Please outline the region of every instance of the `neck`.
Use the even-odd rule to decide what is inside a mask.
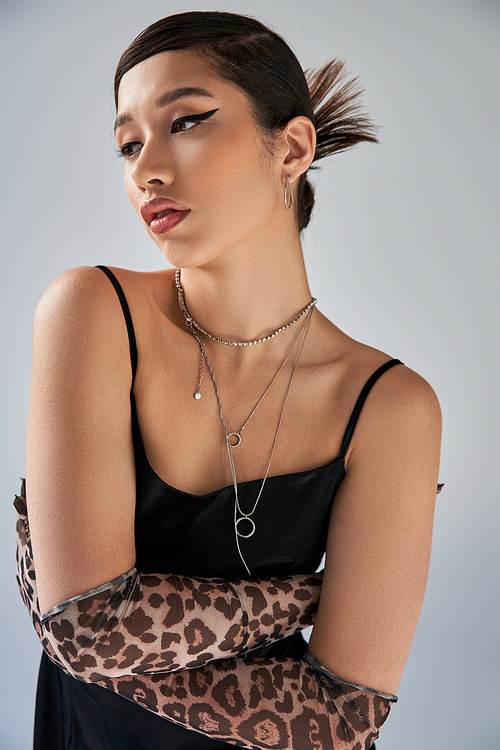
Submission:
[[[296,242],[284,242],[279,246],[274,245],[272,252],[267,252],[267,247],[232,256],[230,260],[220,258],[204,266],[182,269],[181,279],[186,305],[193,318],[206,330],[221,339],[235,341],[250,341],[266,336],[290,322],[311,300],[300,242],[297,236]]]

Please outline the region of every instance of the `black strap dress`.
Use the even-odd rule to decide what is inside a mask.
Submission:
[[[167,573],[212,577],[245,577],[245,572],[236,548],[233,517],[234,511],[234,488],[230,486],[205,495],[195,495],[181,491],[165,483],[154,471],[149,463],[141,435],[133,391],[132,380],[131,405],[137,488],[135,520],[136,566],[141,573]],[[64,673],[43,654],[41,662],[38,683],[35,717],[34,750],[212,750],[230,747],[226,744],[173,724],[130,701],[97,685],[82,683]],[[339,456],[325,466],[297,473],[268,477],[262,497],[253,516],[258,532],[248,539],[241,539],[242,552],[254,577],[273,576],[316,571],[325,551],[329,517],[335,494],[345,475],[345,457],[363,404],[374,383],[387,370],[401,362],[394,358],[376,370],[362,389],[346,428]],[[281,657],[300,659],[306,651],[306,643],[299,633],[252,652],[256,656]],[[128,330],[133,378],[137,368],[137,348],[130,310],[119,282],[108,268],[99,266],[107,274],[119,297]],[[261,479],[238,484],[241,507],[251,507],[260,487]]]

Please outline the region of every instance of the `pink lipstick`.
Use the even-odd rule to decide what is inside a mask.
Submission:
[[[152,234],[158,235],[168,231],[181,222],[188,214],[188,210],[178,211],[171,210],[170,212],[165,215],[157,217],[151,222],[150,227]]]
[[[190,211],[188,207],[175,201],[163,198],[157,198],[144,202],[141,206],[140,210],[142,218],[149,226],[153,234],[158,235],[169,231],[185,219]]]

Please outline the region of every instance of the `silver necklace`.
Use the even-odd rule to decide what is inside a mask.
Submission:
[[[205,350],[203,340],[200,336],[203,357],[206,361],[213,383],[226,440],[229,463],[235,495],[234,518],[235,539],[239,555],[248,574],[252,574],[243,556],[240,546],[240,538],[250,538],[255,533],[256,525],[252,517],[258,505],[268,476],[271,464],[294,378],[310,325],[314,305],[313,305],[287,357],[287,361],[300,337],[304,334],[290,378],[282,409],[278,423],[265,473],[256,499],[251,511],[245,513],[240,506],[238,492],[238,486],[232,451],[236,447],[240,444],[241,440],[235,445],[231,444],[230,437],[236,433],[229,433],[223,411],[219,392],[215,376],[207,354]],[[247,534],[238,527],[243,522],[250,522],[250,529]],[[262,400],[262,397],[248,419],[247,423]],[[267,392],[278,375],[276,375],[268,388]],[[278,373],[282,370],[284,362]]]
[[[210,339],[218,343],[230,346],[250,346],[268,341],[278,334],[291,327],[307,314],[317,304],[317,299],[313,298],[293,320],[277,329],[268,335],[254,340],[241,342],[237,341],[224,340],[212,334],[199,325],[189,312],[185,302],[184,291],[181,282],[181,271],[177,267],[175,275],[175,284],[177,289],[179,305],[185,319],[186,324],[191,330],[199,344],[199,335],[196,335],[195,331],[206,336]],[[194,396],[197,400],[201,398],[201,387],[204,371],[204,347],[201,351],[198,378],[198,384]]]
[[[232,449],[236,448],[242,443],[242,433],[245,428],[270,390],[290,358],[299,340],[303,329],[301,329],[295,338],[284,360],[273,377],[271,381],[251,411],[249,415],[239,430],[226,433],[226,439]],[[192,332],[196,339],[200,348],[200,354],[203,361],[208,360],[208,355],[206,354],[205,343],[198,331],[194,330]]]
[[[296,337],[285,358],[266,389],[258,401],[243,424],[238,431],[230,432],[226,434],[226,439],[232,449],[237,448],[241,443],[243,431],[248,424],[262,402],[268,393],[290,358],[299,340],[302,329]]]

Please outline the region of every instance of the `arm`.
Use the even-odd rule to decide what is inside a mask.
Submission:
[[[347,683],[331,674],[307,653],[304,660],[242,658],[222,661],[170,673],[109,676],[109,672],[101,673],[87,661],[85,669],[73,671],[77,679],[93,682],[130,700],[172,722],[193,730],[243,747],[282,750],[295,750],[311,747],[321,750],[358,750],[371,747],[388,715],[394,697],[380,695]],[[17,497],[15,503],[18,513],[18,566],[21,590],[47,654],[58,664],[60,653],[54,652],[51,641],[46,637],[37,608],[36,583],[30,552],[30,539],[23,498]]]
[[[135,550],[133,533],[135,498],[134,460],[131,439],[129,390],[131,377],[126,331],[117,298],[104,275],[98,269],[76,269],[60,277],[43,297],[35,318],[32,387],[29,418],[27,462],[30,524],[19,500],[19,582],[44,646],[67,670],[82,674],[90,667],[111,675],[145,671],[174,669],[233,654],[268,643],[311,625],[319,596],[320,575],[298,576],[267,581],[231,582],[163,575],[145,576],[134,571]],[[40,617],[37,598],[46,614]]]
[[[390,693],[397,691],[417,623],[425,591],[430,555],[441,437],[441,414],[435,394],[425,381],[406,367],[396,367],[383,375],[371,391],[359,419],[348,456],[346,476],[336,496],[331,515],[321,601],[309,646],[312,653],[331,671],[351,681]]]
[[[42,615],[38,607],[37,587],[23,483],[22,496],[16,497],[18,546],[17,553],[18,581],[22,597],[44,648],[49,656],[66,671],[83,680],[91,680],[96,673],[110,677],[140,673],[166,672],[195,667],[260,647],[303,629],[313,622],[321,586],[322,574],[286,576],[268,579],[236,580],[211,579],[161,574],[140,574],[134,569],[92,592],[87,592],[57,606]]]
[[[98,684],[148,709],[174,723],[228,743],[257,750],[369,750],[390,713],[391,704],[398,699],[394,696],[384,695],[346,682],[332,674],[308,653],[303,660],[279,659],[235,659],[218,662],[197,669],[166,675],[130,677],[96,680]]]

